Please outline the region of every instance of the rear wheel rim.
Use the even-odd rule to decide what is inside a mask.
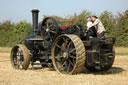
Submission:
[[[83,43],[79,38],[79,37],[71,35],[66,36],[65,34],[64,36],[60,36],[57,40],[56,39],[54,45],[52,49],[52,56],[53,64],[55,68],[59,73],[66,74],[73,74],[81,72],[82,67],[83,68],[85,60],[85,49]],[[73,38],[77,40],[76,41],[78,40],[79,41],[75,43],[73,39]],[[81,49],[81,50],[79,50],[79,46]],[[79,54],[80,52],[80,56]],[[80,43],[80,46],[79,45]],[[81,51],[82,49],[82,52]]]

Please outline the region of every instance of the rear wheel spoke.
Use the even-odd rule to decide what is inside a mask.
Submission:
[[[61,46],[57,44],[56,43],[56,47],[60,48],[61,50]]]
[[[76,57],[74,56],[68,56],[71,58],[76,59]]]
[[[68,52],[71,53],[75,51],[76,49],[74,47],[73,49]]]
[[[64,69],[64,71],[67,71],[68,63],[66,60],[63,65]]]
[[[64,70],[63,66],[59,66],[59,70],[61,71],[65,71]]]
[[[70,70],[70,63],[67,68],[67,72],[71,71]]]
[[[73,62],[75,65],[76,62],[73,58]]]
[[[63,63],[62,61],[62,65],[63,67],[66,63],[65,59]]]
[[[74,66],[74,63],[69,59],[68,58],[69,64],[72,64],[70,65]]]
[[[56,61],[61,62],[61,58],[64,56],[57,56],[55,57]]]
[[[64,38],[62,38],[65,43],[66,39],[63,37]]]

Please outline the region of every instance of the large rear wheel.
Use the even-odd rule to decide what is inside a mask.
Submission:
[[[25,45],[17,45],[12,48],[10,57],[11,63],[13,67],[13,68],[23,70],[21,69],[27,70],[28,67],[30,62],[31,58],[29,54],[29,50],[27,49]]]
[[[86,57],[85,54],[85,48],[83,43],[79,37],[75,35],[62,35],[58,37],[55,41],[52,48],[52,58],[53,64],[55,68],[59,73],[66,74],[75,74],[81,72],[82,68],[83,69],[85,62]]]

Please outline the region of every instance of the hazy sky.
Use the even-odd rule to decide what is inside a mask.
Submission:
[[[16,22],[21,20],[25,20],[29,22],[31,22],[31,12],[29,12],[33,9],[39,9],[40,11],[40,12],[39,20],[41,20],[43,15],[55,15],[64,17],[68,15],[72,15],[76,12],[77,13],[79,13],[83,10],[87,10],[92,12],[98,15],[101,13],[105,10],[107,10],[113,12],[115,15],[118,11],[123,12],[127,9],[128,9],[128,0],[0,0],[0,22],[3,21],[8,20],[12,20],[10,21]]]

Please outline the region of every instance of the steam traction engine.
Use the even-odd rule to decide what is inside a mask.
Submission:
[[[38,24],[38,10],[32,10],[33,22],[33,33],[32,35],[25,38],[24,43],[23,45],[16,45],[12,48],[10,57],[12,65],[15,69],[22,69],[27,70],[27,69],[29,66],[29,64],[34,65],[36,61],[39,61],[42,67],[48,67],[53,65],[56,71],[63,74],[75,74],[81,72],[84,66],[90,71],[104,71],[108,70],[112,67],[115,57],[115,53],[114,48],[113,46],[115,42],[115,38],[108,38],[100,39],[95,36],[90,38],[89,38],[87,33],[86,32],[86,28],[79,24],[71,26],[59,26],[59,25],[55,19],[51,17],[46,17],[43,21]]]

